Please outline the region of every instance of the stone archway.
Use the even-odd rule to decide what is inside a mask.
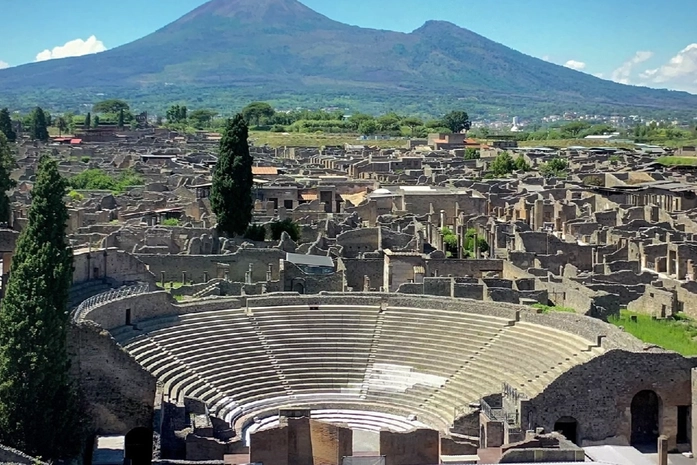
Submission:
[[[652,390],[644,390],[636,394],[632,400],[631,407],[631,445],[650,445],[655,446],[660,433],[659,421],[660,417],[660,405],[661,401],[658,395]]]
[[[153,432],[151,428],[138,427],[128,432],[125,437],[125,463],[132,465],[150,465],[152,461],[153,447]]]
[[[555,422],[554,427],[554,431],[562,434],[567,439],[577,445],[579,445],[580,440],[579,435],[578,421],[574,418],[569,416],[565,416],[560,418]]]

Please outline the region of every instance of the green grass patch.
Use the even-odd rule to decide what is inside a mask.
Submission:
[[[657,345],[665,349],[677,352],[686,356],[697,355],[697,322],[684,316],[679,316],[672,319],[654,319],[649,315],[634,313],[623,309],[619,317],[610,317],[609,322],[617,326],[623,326],[625,331],[645,342]],[[637,322],[632,321],[631,316],[636,316]]]
[[[253,141],[254,145],[259,146],[267,145],[272,147],[293,146],[312,147],[335,146],[339,146],[347,144],[356,145],[377,146],[381,148],[402,148],[406,146],[406,140],[358,140],[358,134],[347,134],[325,133],[321,132],[309,133],[294,132],[284,133],[261,131],[250,131],[249,140]]]
[[[542,313],[552,313],[556,312],[561,313],[577,313],[574,309],[568,307],[556,306],[550,306],[537,303],[531,306],[534,308],[542,311]]]
[[[697,166],[697,157],[690,157],[668,156],[660,157],[655,161],[664,166]]]

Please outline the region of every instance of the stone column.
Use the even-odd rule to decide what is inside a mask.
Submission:
[[[665,435],[661,435],[658,439],[658,454],[657,461],[658,459],[657,465],[668,465],[668,439]]]

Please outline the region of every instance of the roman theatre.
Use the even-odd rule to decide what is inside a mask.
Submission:
[[[93,414],[93,430],[99,434],[147,435],[154,431],[162,457],[195,460],[222,459],[223,455],[249,451],[250,436],[279,427],[279,412],[292,417],[301,411],[315,419],[361,431],[406,432],[425,429],[438,431],[442,452],[461,453],[469,447],[496,447],[522,440],[528,430],[559,431],[577,445],[655,443],[659,434],[668,436],[672,450],[691,442],[691,372],[696,360],[648,346],[614,326],[590,317],[564,313],[542,314],[523,306],[470,300],[374,293],[300,295],[292,293],[210,298],[177,303],[166,291],[155,291],[92,302],[75,313],[71,339],[74,367]]]

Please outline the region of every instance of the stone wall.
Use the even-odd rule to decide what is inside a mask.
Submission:
[[[153,412],[156,394],[156,379],[146,371],[125,351],[119,347],[107,332],[90,322],[83,322],[69,326],[68,339],[68,350],[71,360],[71,375],[77,382],[87,408],[90,420],[89,429],[92,433],[103,435],[124,435],[134,428],[139,427],[151,428],[153,424]]]
[[[440,436],[438,430],[418,429],[407,432],[394,432],[386,430],[380,431],[380,450],[379,455],[385,456],[385,465],[403,465],[426,464],[436,464],[440,463]]]
[[[279,266],[280,260],[285,258],[286,252],[275,248],[261,249],[248,248],[250,249],[240,249],[233,254],[217,255],[176,255],[138,254],[134,255],[147,265],[151,272],[156,276],[158,281],[162,278],[160,273],[165,272],[165,280],[177,282],[182,281],[182,272],[186,270],[187,280],[192,279],[198,283],[203,282],[205,273],[211,278],[224,278],[224,269],[229,270],[229,280],[243,283],[250,264],[252,265],[252,281],[266,281],[266,272],[270,263],[272,267],[272,280],[279,280]]]
[[[73,277],[73,283],[78,284],[90,280],[108,277],[120,284],[131,282],[140,282],[155,283],[155,276],[150,272],[145,264],[133,255],[123,251],[119,251],[115,249],[102,249],[89,252],[83,251],[75,254],[73,264],[74,268]]]
[[[43,465],[44,463],[39,460],[24,453],[15,449],[0,444],[0,464],[11,464],[34,465]]]
[[[676,447],[677,421],[677,406],[691,406],[691,370],[697,363],[697,359],[690,359],[674,353],[662,352],[630,352],[623,350],[613,350],[582,365],[576,366],[560,376],[541,394],[522,405],[521,416],[525,430],[543,427],[547,431],[553,431],[555,422],[565,416],[578,420],[578,435],[581,445],[608,444],[629,445],[631,434],[631,403],[636,394],[644,390],[652,390],[659,396],[661,404],[659,426],[660,433],[668,436],[671,449]]]
[[[361,259],[339,258],[339,269],[343,268],[345,272],[346,285],[350,287],[355,291],[362,291],[364,286],[364,277],[367,276],[370,280],[370,285],[371,289],[378,289],[383,286],[384,276],[384,258],[368,259],[365,258]]]

